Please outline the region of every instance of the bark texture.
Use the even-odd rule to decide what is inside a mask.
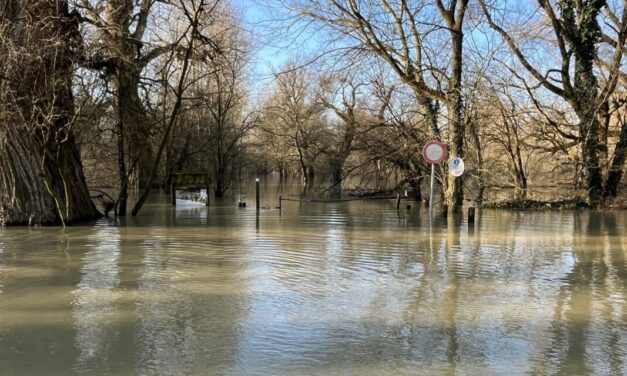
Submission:
[[[90,198],[72,128],[74,113],[74,103],[71,88],[73,72],[73,42],[77,27],[69,13],[67,1],[59,0],[41,0],[35,1],[9,0],[0,4],[0,223],[16,225],[29,224],[68,224],[97,218],[99,214]]]

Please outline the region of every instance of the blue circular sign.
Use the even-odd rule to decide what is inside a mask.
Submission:
[[[463,160],[459,157],[455,157],[450,161],[448,166],[449,168],[449,173],[454,176],[458,177],[462,175],[465,169]]]

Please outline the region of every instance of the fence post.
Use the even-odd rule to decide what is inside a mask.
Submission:
[[[474,207],[470,207],[468,210],[468,224],[474,224],[475,222],[475,209]]]
[[[256,209],[258,213],[260,209],[260,187],[259,178],[256,178],[255,183],[256,181]]]

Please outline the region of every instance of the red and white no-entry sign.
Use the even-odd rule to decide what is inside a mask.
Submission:
[[[446,159],[447,155],[447,150],[446,145],[440,142],[435,140],[431,140],[426,143],[423,148],[422,153],[424,159],[428,162],[432,164],[438,164],[442,162]]]

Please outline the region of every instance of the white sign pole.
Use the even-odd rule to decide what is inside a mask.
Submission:
[[[431,173],[430,190],[429,209],[430,221],[433,214],[433,201],[434,179],[435,172],[434,167],[435,164],[438,164],[445,160],[447,156],[447,152],[446,145],[436,140],[432,140],[427,142],[424,146],[422,151],[422,155],[425,160],[426,161],[431,164]]]
[[[429,208],[430,218],[432,217],[433,213],[433,201],[434,181],[434,164],[431,164],[431,172],[430,187],[430,191]]]

